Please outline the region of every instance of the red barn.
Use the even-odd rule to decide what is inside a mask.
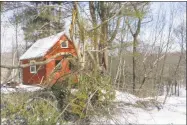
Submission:
[[[55,35],[50,36],[42,39],[37,40],[20,58],[21,65],[22,64],[27,64],[29,63],[34,64],[29,67],[23,68],[22,71],[22,80],[23,84],[39,84],[46,80],[46,78],[48,78],[53,71],[57,69],[57,72],[55,72],[52,83],[56,83],[55,82],[58,78],[66,73],[70,72],[71,68],[69,64],[71,63],[66,59],[65,54],[67,54],[68,53],[74,56],[78,56],[77,55],[74,44],[73,43],[64,32],[62,32]],[[53,59],[49,62],[43,65],[36,65],[32,62],[40,62],[48,60],[55,56],[55,55],[59,53],[62,55]]]

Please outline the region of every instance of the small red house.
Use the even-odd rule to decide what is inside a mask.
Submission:
[[[68,39],[68,36],[63,32],[41,39],[37,40],[20,58],[21,65],[22,64],[29,64],[27,63],[33,64],[30,67],[22,68],[22,80],[23,84],[39,84],[46,80],[51,74],[53,71],[57,69],[58,71],[54,74],[52,83],[56,83],[54,82],[60,77],[66,73],[70,72],[71,68],[68,61],[65,56],[65,54],[69,53],[70,54],[73,56],[77,56],[77,54],[75,48],[75,47],[72,41]],[[34,66],[34,62],[40,62],[51,59],[55,55],[59,53],[61,53],[62,55],[55,58],[51,61],[43,65],[35,65]]]

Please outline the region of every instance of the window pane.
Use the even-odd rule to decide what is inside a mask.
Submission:
[[[31,70],[32,72],[35,71],[34,67],[32,66],[31,65]]]
[[[55,61],[55,66],[57,70],[61,70],[62,66],[60,62],[61,62],[61,60],[57,60]],[[60,64],[59,63],[60,63]],[[59,64],[59,65],[58,64]],[[57,66],[58,65],[58,66]]]
[[[68,45],[67,46],[67,41],[65,41],[61,43],[61,47],[67,47]]]
[[[30,66],[30,72],[32,73],[36,73],[36,66]]]

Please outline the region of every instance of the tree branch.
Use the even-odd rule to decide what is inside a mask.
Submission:
[[[109,43],[113,41],[114,40],[117,33],[117,31],[119,28],[121,20],[121,17],[119,17],[117,21],[117,24],[115,29],[111,37],[107,42]]]
[[[90,32],[97,29],[103,25],[104,24],[108,22],[112,19],[116,17],[118,15],[119,15],[124,6],[122,6],[118,11],[118,12],[108,19],[103,22],[97,26],[87,31]]]
[[[62,52],[60,53],[59,53],[44,61],[36,62],[31,63],[33,64],[23,64],[11,66],[9,65],[0,65],[1,68],[11,69],[15,69],[28,67],[32,65],[42,65],[46,64],[50,62],[56,58],[63,55],[73,55],[70,53],[66,52]]]

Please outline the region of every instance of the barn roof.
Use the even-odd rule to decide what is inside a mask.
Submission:
[[[42,57],[47,53],[49,49],[53,47],[58,40],[59,40],[61,36],[65,34],[65,32],[59,32],[61,33],[44,38],[38,40],[23,54],[20,58],[20,60],[29,59]]]

